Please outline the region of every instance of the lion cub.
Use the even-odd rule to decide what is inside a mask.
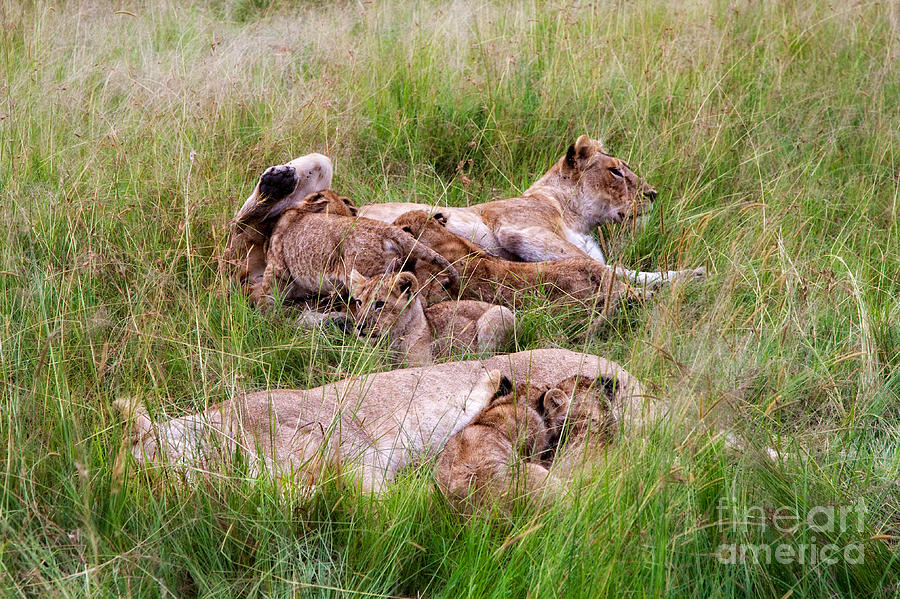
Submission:
[[[359,329],[375,337],[387,336],[396,362],[405,360],[410,366],[432,364],[435,357],[446,357],[452,348],[462,346],[468,350],[495,351],[514,332],[515,320],[513,313],[507,308],[477,301],[446,301],[425,308],[418,294],[419,285],[415,275],[406,272],[380,277],[366,278],[354,270],[351,274],[350,293],[353,299],[349,311],[356,321]]]
[[[556,304],[576,302],[591,304],[602,314],[607,314],[614,310],[619,301],[633,292],[630,285],[618,278],[613,269],[597,261],[586,258],[571,258],[541,262],[515,262],[492,256],[471,242],[446,229],[447,218],[441,213],[430,215],[420,209],[403,213],[393,223],[453,263],[460,273],[460,298],[493,302],[514,308],[523,300],[523,291],[538,290]],[[431,286],[428,300],[435,301],[442,295],[446,297],[446,290]]]
[[[576,375],[564,380],[542,397],[542,407],[549,437],[549,457],[553,461],[552,472],[561,479],[570,480],[585,466],[595,462],[604,448],[612,442],[619,429],[615,414],[616,410],[615,402],[617,387],[614,380],[605,378],[593,379]]]
[[[328,190],[309,194],[300,204],[285,211],[277,222],[270,238],[262,280],[251,288],[251,299],[263,308],[274,303],[273,292],[277,285],[287,299],[303,299],[339,294],[349,289],[351,269],[369,276],[399,270],[411,270],[424,282],[436,275],[441,285],[454,286],[458,285],[458,272],[443,257],[392,225],[355,216],[355,209],[351,200]]]
[[[521,384],[513,387],[505,377],[492,401],[472,422],[451,438],[438,456],[435,466],[435,477],[438,488],[453,505],[465,512],[479,505],[498,503],[507,509],[516,498],[528,495],[539,495],[546,489],[558,486],[560,482],[538,461],[549,447],[551,437],[539,410],[546,394],[531,385]]]
[[[281,214],[289,208],[298,204],[311,193],[329,188],[332,180],[333,168],[331,160],[322,154],[312,153],[295,159],[286,164],[270,167],[261,175],[251,195],[237,212],[231,222],[228,242],[220,266],[223,273],[230,271],[232,279],[242,287],[258,283],[262,278],[266,264],[266,247],[273,228]]]
[[[526,497],[539,504],[558,499],[582,468],[596,462],[602,449],[612,441],[617,431],[612,405],[618,390],[612,379],[576,376],[566,379],[544,392],[530,385],[517,385],[513,390],[502,381],[497,393],[490,403],[472,422],[451,438],[437,459],[435,473],[437,485],[450,502],[464,510],[491,502],[508,508],[516,498]]]

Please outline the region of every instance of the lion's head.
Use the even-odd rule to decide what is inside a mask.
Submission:
[[[536,185],[551,183],[546,179],[553,174],[559,177],[559,183],[567,183],[575,188],[570,197],[570,204],[567,208],[581,216],[586,225],[594,226],[610,222],[621,222],[638,217],[649,210],[657,194],[656,190],[636,175],[624,161],[605,152],[600,142],[582,134],[568,149],[566,153]]]
[[[352,217],[357,215],[357,211],[355,203],[349,197],[341,196],[330,190],[324,190],[312,193],[306,196],[300,203],[295,206],[296,210],[303,213],[317,213],[338,216]]]
[[[595,380],[587,377],[575,376],[567,379],[545,393],[541,400],[544,416],[553,445],[563,445],[570,440],[584,440],[591,437],[602,443],[610,441],[616,431],[616,423],[610,404],[615,392],[615,382],[610,379],[599,378]]]
[[[350,294],[353,298],[350,304],[350,311],[360,331],[376,338],[389,335],[396,328],[405,326],[416,311],[411,310],[417,300],[418,281],[411,272],[403,272],[378,277],[366,278],[353,269],[350,278]]]

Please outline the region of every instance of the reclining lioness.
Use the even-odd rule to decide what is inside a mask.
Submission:
[[[436,358],[449,356],[451,349],[459,348],[471,351],[496,351],[504,341],[513,335],[516,318],[508,308],[479,301],[445,301],[425,307],[418,295],[419,287],[415,276],[407,272],[381,277],[366,278],[354,270],[351,274],[351,294],[350,312],[360,331],[376,339],[385,336],[389,338],[395,364],[405,360],[410,367],[430,364]]]
[[[582,134],[543,176],[519,197],[492,201],[466,207],[442,207],[438,209],[426,205],[410,203],[387,203],[366,205],[359,208],[359,215],[392,223],[401,215],[412,210],[439,211],[447,217],[447,228],[452,232],[473,242],[490,253],[506,259],[532,262],[573,258],[589,258],[605,264],[603,252],[591,236],[592,231],[604,223],[619,222],[639,216],[649,209],[657,192],[633,172],[625,162],[605,152],[600,142]],[[639,285],[653,287],[677,278],[704,278],[706,271],[702,268],[681,271],[639,272],[617,267],[616,272]]]
[[[337,469],[356,478],[365,490],[378,491],[403,467],[441,449],[447,440],[479,414],[496,392],[500,377],[492,371],[498,371],[515,385],[529,384],[538,388],[553,388],[574,375],[615,380],[620,390],[621,403],[630,420],[640,422],[644,416],[644,395],[639,383],[617,363],[596,356],[559,349],[543,349],[498,356],[480,361],[449,362],[427,367],[394,370],[355,377],[308,390],[273,390],[239,395],[201,412],[167,420],[154,421],[139,401],[119,400],[116,405],[128,418],[132,454],[140,462],[152,462],[169,465],[185,472],[202,472],[220,466],[238,449],[253,469],[292,477],[299,484],[316,484],[324,468]]]

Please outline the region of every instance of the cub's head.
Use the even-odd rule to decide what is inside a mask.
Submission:
[[[378,277],[366,278],[353,269],[351,273],[350,292],[352,299],[350,306],[350,313],[356,323],[358,330],[375,338],[389,335],[393,331],[411,324],[415,318],[425,319],[421,309],[420,301],[416,295],[419,286],[415,275],[409,272],[401,272]]]
[[[318,213],[339,216],[357,216],[357,210],[353,201],[349,197],[341,196],[330,190],[324,190],[312,193],[306,196],[296,207],[297,211],[305,213]]]
[[[477,416],[473,423],[492,427],[507,435],[520,455],[527,458],[536,457],[547,450],[549,438],[545,424],[539,413],[538,408],[543,395],[540,389],[524,383],[512,384],[508,378],[503,377],[496,393],[488,407]]]
[[[610,405],[615,393],[615,383],[611,379],[601,378],[596,380],[588,377],[572,376],[548,391],[541,397],[541,405],[544,417],[551,440],[551,446],[562,445],[570,441],[590,438],[596,442],[605,443],[611,441],[616,429],[616,423]]]
[[[446,228],[448,218],[440,212],[429,214],[422,210],[414,210],[405,213],[396,218],[393,224],[445,257],[452,262],[468,254],[483,254],[483,250],[468,240],[453,233]]]
[[[576,186],[576,204],[570,207],[576,212],[580,213],[591,226],[610,222],[620,222],[637,217],[649,210],[657,191],[636,175],[624,161],[605,152],[600,142],[582,134],[568,149],[566,153],[551,170],[558,170],[559,174],[573,181]]]
[[[435,235],[443,235],[446,230],[445,227],[447,220],[443,214],[439,213],[432,215],[423,210],[412,210],[402,214],[393,221],[394,225],[427,244],[429,242],[422,236]]]

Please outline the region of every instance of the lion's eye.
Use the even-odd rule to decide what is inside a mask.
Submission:
[[[373,306],[375,310],[379,310],[383,308],[385,304],[385,302],[380,300],[374,302]]]
[[[619,178],[623,178],[623,174],[621,170],[617,168],[612,168],[612,167],[608,169],[613,175]]]

